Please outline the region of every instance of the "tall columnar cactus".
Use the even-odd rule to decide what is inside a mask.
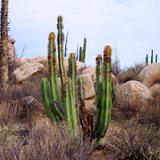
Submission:
[[[146,65],[148,65],[148,53],[146,56]]]
[[[58,77],[56,65],[56,52],[55,39],[55,35],[54,33],[50,33],[49,37],[48,54],[49,74],[49,78],[43,78],[41,84],[41,91],[43,103],[46,111],[48,115],[54,123],[55,122],[62,120],[66,120],[70,130],[77,134],[78,128],[78,118],[76,104],[76,74],[77,76],[76,67],[76,63],[75,56],[74,54],[70,54],[69,61],[69,69],[68,76],[70,77],[65,76],[64,79],[65,84],[61,83],[61,86],[58,82]],[[64,90],[62,91],[59,89],[63,86]],[[63,92],[64,97],[62,99],[62,92]],[[59,62],[60,64],[60,60],[59,58]]]
[[[79,61],[82,62],[82,53],[83,55],[82,51],[82,47],[80,47],[79,50]]]
[[[158,55],[156,53],[155,59],[155,63],[159,62],[158,61]]]
[[[70,92],[71,96],[70,99],[71,97],[71,110],[72,120],[73,124],[72,125],[73,129],[76,133],[77,130],[78,122],[77,104],[77,92],[76,88],[77,80],[77,73],[76,58],[74,53],[71,53],[68,61],[69,64],[68,69],[68,76],[71,80],[71,84],[70,88],[71,88]]]
[[[110,122],[111,116],[112,95],[111,78],[111,60],[112,50],[110,46],[106,46],[104,50],[103,59],[103,66],[102,63],[102,57],[100,56],[97,57],[97,61],[96,76],[96,82],[97,86],[96,89],[96,93],[97,111],[98,109],[97,113],[94,128],[94,134],[93,132],[94,137],[96,137],[98,143],[101,137],[105,136],[106,131],[108,128]]]
[[[8,0],[2,0],[1,3],[1,24],[0,31],[1,35],[0,42],[0,86],[4,92],[7,90],[8,86],[7,87],[8,81],[8,69],[7,54],[7,50],[8,34]]]
[[[153,48],[151,51],[151,65],[153,62]]]
[[[68,74],[67,76],[64,69],[63,54],[63,48],[62,17],[58,17],[58,59],[60,71],[60,76],[61,80],[59,84],[58,78],[57,67],[56,47],[55,42],[55,33],[50,33],[49,37],[48,54],[49,78],[43,78],[41,84],[41,90],[42,100],[46,111],[48,115],[53,122],[58,122],[62,120],[66,121],[70,130],[76,135],[78,134],[79,128],[78,126],[80,121],[85,136],[95,138],[97,143],[105,134],[110,122],[111,116],[111,110],[112,100],[111,95],[112,91],[111,86],[111,58],[112,50],[110,46],[105,47],[104,51],[103,60],[101,55],[97,56],[96,60],[97,64],[96,71],[96,94],[97,112],[95,121],[93,123],[93,115],[88,112],[85,103],[85,95],[84,91],[83,82],[81,78],[77,80],[76,59],[75,54],[71,53],[68,60]],[[85,48],[86,44],[82,47]],[[77,88],[77,83],[78,85],[78,91]],[[94,124],[94,129],[92,128]]]
[[[85,63],[86,54],[86,50],[87,40],[88,39],[84,38],[83,47],[82,53],[81,62]]]
[[[57,40],[58,46],[58,52],[59,66],[61,81],[62,85],[63,83],[62,88],[62,97],[64,97],[64,93],[65,77],[66,75],[64,65],[64,60],[63,47],[64,41],[63,26],[63,20],[62,16],[59,16],[58,19],[57,30],[58,28],[58,36]]]

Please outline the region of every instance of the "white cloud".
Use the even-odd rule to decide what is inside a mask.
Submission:
[[[61,0],[57,1],[53,0],[15,0],[10,2],[10,10],[11,32],[17,41],[16,46],[19,51],[23,46],[27,46],[26,56],[30,56],[47,55],[47,38],[50,31],[56,31],[57,16],[61,14],[64,18],[64,27],[65,25],[64,33],[69,32],[69,51],[75,51],[78,43],[79,45],[83,42],[83,37],[86,36],[88,40],[87,57],[87,64],[91,65],[95,64],[95,59],[96,55],[102,52],[105,44],[110,44],[117,49],[122,65],[132,65],[136,62],[143,62],[146,53],[152,48],[158,52],[160,49],[159,43],[160,39],[159,37],[160,33],[160,13],[159,9],[160,5],[160,0],[115,0],[81,0],[77,1],[73,0]]]

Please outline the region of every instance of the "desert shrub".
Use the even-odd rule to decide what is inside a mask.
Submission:
[[[138,115],[140,112],[148,107],[148,100],[143,99],[143,98],[138,96],[134,96],[134,100],[133,97],[127,97],[129,96],[133,96],[127,93],[126,94],[122,92],[121,91],[121,85],[117,85],[113,87],[113,91],[115,96],[115,98],[113,102],[113,107],[112,107],[113,112],[116,111],[118,111],[122,113],[125,118],[129,118],[129,119]]]
[[[10,147],[6,149],[1,149],[0,156],[4,158],[1,160],[55,160],[86,160],[90,159],[92,151],[90,144],[87,140],[85,142],[83,139],[81,135],[79,137],[75,138],[70,134],[69,135],[68,129],[65,124],[59,124],[58,126],[52,125],[46,120],[42,121],[41,121],[31,130],[30,130],[28,138],[25,143],[20,142],[16,143]]]
[[[109,135],[107,137],[107,143],[106,152],[107,154],[111,154],[113,155],[115,160],[156,160],[160,159],[160,129],[157,130],[157,129],[151,126],[149,126],[141,125],[136,122],[131,121],[129,122],[125,122],[124,128],[123,128],[118,132],[113,132]]]
[[[142,64],[136,64],[134,67],[128,68],[124,71],[123,71],[117,76],[119,83],[124,83],[130,80],[139,80],[138,75],[140,72],[144,67]]]
[[[153,125],[158,128],[160,127],[160,104],[159,100],[158,102],[155,100],[151,101],[150,100],[148,107],[139,115],[138,119],[139,123],[144,124],[149,124]]]

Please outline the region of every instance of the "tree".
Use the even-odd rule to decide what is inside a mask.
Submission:
[[[8,86],[7,83],[8,85],[8,67],[7,54],[7,50],[8,34],[8,0],[2,0],[1,3],[1,25],[0,32],[1,36],[0,41],[0,86],[2,89],[3,90],[7,90]]]

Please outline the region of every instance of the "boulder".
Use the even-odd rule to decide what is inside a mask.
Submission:
[[[26,63],[22,65],[18,68],[12,72],[12,79],[16,81],[17,82],[21,82],[27,79],[36,73],[41,71],[45,68],[44,67],[41,63]]]
[[[115,91],[115,93],[116,99],[121,106],[121,107],[125,109],[130,108],[128,109],[139,111],[143,111],[148,103],[148,100],[151,100],[153,98],[152,95],[151,91],[144,85],[141,83],[140,82],[131,80],[121,85],[118,90]]]
[[[40,63],[44,65],[48,64],[48,58],[47,57],[43,57],[39,56],[40,57],[30,58],[32,59],[27,59],[27,62],[32,63]]]
[[[154,85],[155,84],[159,83],[160,81],[160,63],[154,63],[156,64],[151,64],[147,66],[140,72],[138,76],[139,78],[142,82],[144,84],[148,87],[150,87]]]
[[[89,74],[86,74],[78,76],[78,78],[81,78],[83,82],[85,95],[85,99],[93,99],[91,98],[95,97],[96,93],[95,95],[95,91],[94,86],[92,82],[91,77]]]
[[[16,57],[16,51],[14,45],[15,41],[14,38],[10,37],[9,37],[7,45],[7,54],[8,62],[11,63],[13,62]]]
[[[89,99],[85,100],[86,109],[89,111],[91,111],[94,115],[96,111],[96,97],[91,98],[93,99]]]
[[[157,84],[153,85],[150,89],[152,93],[152,96],[156,98],[160,98],[160,84]]]

